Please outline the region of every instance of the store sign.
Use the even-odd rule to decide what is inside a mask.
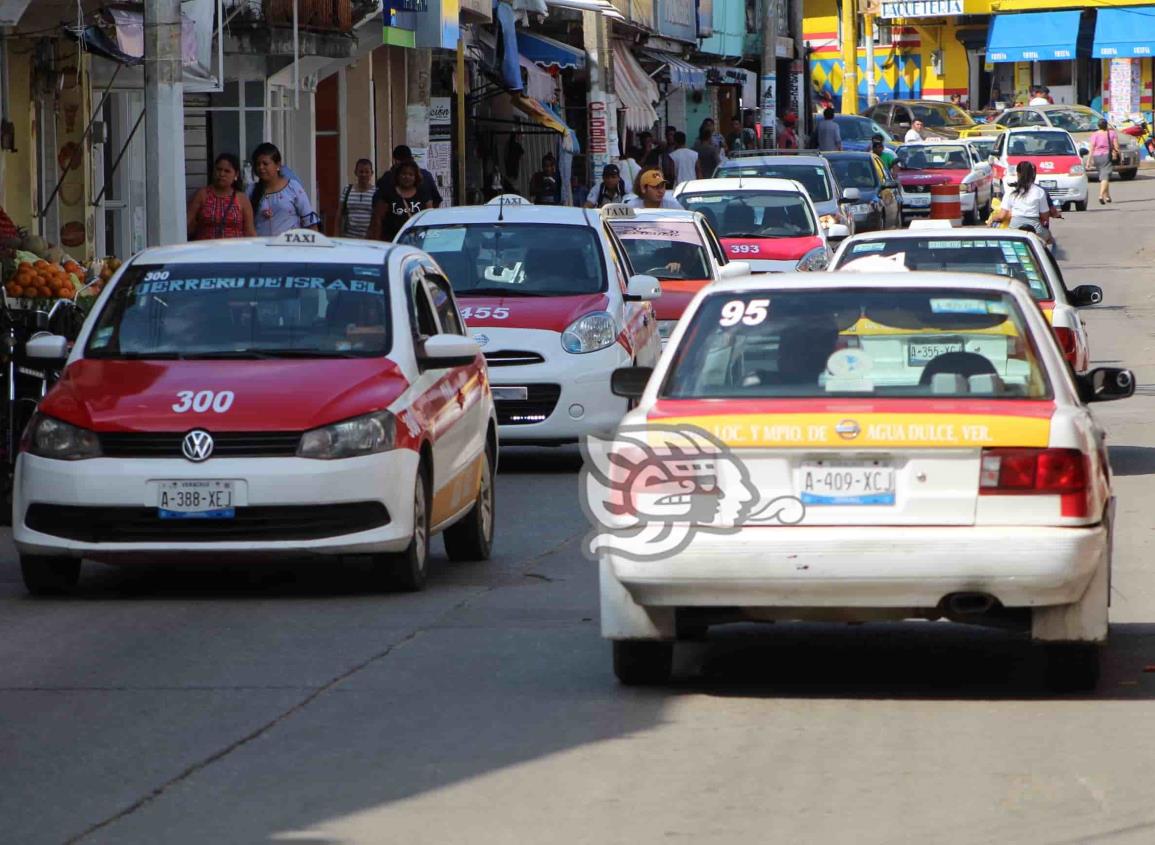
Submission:
[[[610,162],[609,131],[609,113],[606,102],[602,100],[591,100],[588,105],[589,151],[595,174],[599,173],[604,166]]]
[[[964,15],[964,0],[884,0],[881,4],[881,13],[879,17],[883,19],[906,18],[926,18]]]
[[[656,0],[657,16],[657,30],[660,35],[670,38],[694,43],[697,39],[697,13],[695,0]]]

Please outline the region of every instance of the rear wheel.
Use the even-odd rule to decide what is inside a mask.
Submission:
[[[619,681],[625,685],[660,685],[668,682],[672,671],[673,643],[664,641],[619,640],[613,642],[613,662],[614,672]]]
[[[429,483],[427,471],[423,463],[419,468],[415,482],[413,500],[413,533],[408,547],[402,553],[375,555],[373,561],[374,575],[381,586],[412,592],[422,590],[426,582],[429,551]]]
[[[1075,210],[1082,212],[1087,210],[1088,204],[1087,200],[1080,201],[1074,202],[1072,204]]]
[[[447,555],[451,561],[475,561],[488,560],[491,553],[494,532],[495,498],[493,475],[494,456],[491,447],[487,447],[483,457],[480,484],[475,505],[465,517],[445,530],[443,536]]]
[[[1133,168],[1131,169],[1118,171],[1120,180],[1125,181],[1129,181],[1135,179],[1138,173],[1138,168]]]
[[[1093,643],[1059,643],[1046,645],[1046,679],[1048,688],[1057,692],[1086,692],[1093,691],[1099,682],[1100,670],[1101,646]]]
[[[78,582],[82,562],[80,558],[56,556],[20,555],[20,562],[23,581],[28,592],[33,595],[58,595],[72,590]]]

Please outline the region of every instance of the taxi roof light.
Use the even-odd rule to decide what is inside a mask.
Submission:
[[[334,248],[336,244],[331,239],[319,232],[309,229],[292,229],[268,239],[268,246],[289,246]]]

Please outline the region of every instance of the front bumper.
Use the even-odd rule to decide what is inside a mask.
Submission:
[[[292,458],[220,458],[196,464],[180,459],[122,459],[100,458],[81,461],[58,461],[22,454],[18,460],[14,489],[13,536],[20,553],[85,557],[113,562],[145,553],[192,555],[261,555],[271,553],[356,554],[401,551],[409,544],[413,529],[412,494],[419,458],[415,451],[400,449],[379,454],[333,461]],[[188,531],[200,520],[158,520],[145,526],[138,517],[157,508],[157,482],[171,480],[230,480],[235,482],[234,504],[240,517],[246,507],[267,509],[349,505],[353,503],[379,503],[385,508],[386,523],[363,530],[305,539],[278,539],[265,531],[259,539],[229,539],[227,526],[236,525],[241,532],[241,521],[214,520],[216,540],[165,540],[165,530]],[[116,509],[135,514],[140,540],[76,540],[77,525],[58,529],[73,536],[58,536],[48,524],[35,531],[28,523],[29,507],[46,504],[53,512],[92,513]]]
[[[1037,177],[1038,184],[1044,188],[1053,201],[1064,203],[1069,202],[1086,202],[1088,194],[1088,181],[1086,176],[1056,176],[1039,173]],[[1054,183],[1053,187],[1050,183]]]

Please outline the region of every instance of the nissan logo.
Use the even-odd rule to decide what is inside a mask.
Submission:
[[[214,448],[214,442],[212,437],[208,432],[201,430],[194,430],[185,435],[182,442],[182,453],[184,457],[193,462],[201,462],[206,460],[212,455]]]
[[[847,419],[839,422],[835,427],[836,432],[844,439],[850,440],[856,438],[859,434],[861,430],[859,425],[856,421]]]

